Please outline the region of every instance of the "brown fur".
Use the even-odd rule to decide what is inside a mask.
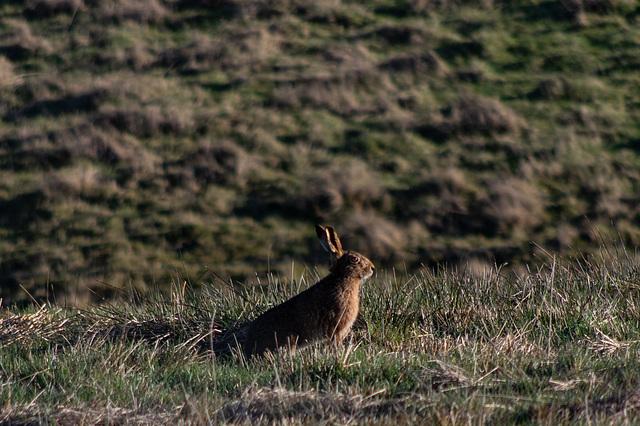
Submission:
[[[373,274],[374,267],[370,260],[358,253],[351,251],[343,251],[341,243],[335,231],[329,227],[324,228],[318,225],[316,231],[321,244],[325,250],[331,254],[332,262],[329,275],[324,278],[308,289],[257,317],[251,324],[247,333],[244,350],[246,356],[262,355],[267,351],[274,351],[281,347],[288,347],[292,350],[320,339],[329,339],[335,343],[340,343],[346,337],[358,314],[359,306],[359,290],[362,282]]]

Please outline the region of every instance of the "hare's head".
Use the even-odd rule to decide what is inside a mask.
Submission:
[[[331,272],[350,276],[365,280],[371,277],[375,269],[373,263],[367,258],[359,253],[349,250],[343,251],[341,242],[336,232],[330,227],[323,227],[317,224],[316,231],[319,240],[322,246],[331,256]]]

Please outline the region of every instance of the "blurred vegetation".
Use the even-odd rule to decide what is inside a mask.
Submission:
[[[414,269],[439,264],[532,262],[539,247],[559,253],[588,253],[601,242],[597,230],[614,230],[614,238],[631,248],[640,244],[640,119],[640,6],[625,0],[504,1],[478,0],[353,1],[179,0],[8,0],[0,6],[0,295],[6,302],[27,294],[75,304],[110,295],[114,288],[160,285],[177,272],[197,282],[209,269],[247,283],[272,273],[291,274],[293,259],[300,268],[326,261],[312,233],[315,222],[334,225],[348,247],[365,252],[378,266]]]

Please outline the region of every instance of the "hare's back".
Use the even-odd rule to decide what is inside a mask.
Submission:
[[[245,347],[248,352],[260,354],[266,350],[273,350],[279,347],[289,345],[303,345],[319,337],[318,323],[321,310],[319,304],[314,302],[314,293],[309,289],[268,310],[256,318],[250,326],[247,334]]]

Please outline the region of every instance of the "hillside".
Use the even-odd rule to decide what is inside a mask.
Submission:
[[[640,243],[640,7],[632,0],[511,1],[471,0],[392,2],[199,0],[35,0],[26,2],[10,0],[0,6],[0,295],[6,302],[25,297],[21,285],[37,298],[73,295],[72,303],[110,295],[110,288],[168,286],[171,281],[210,281],[207,270],[246,282],[264,280],[268,272],[289,274],[326,262],[313,233],[315,223],[332,224],[349,246],[365,253],[384,270],[393,267],[415,271],[423,265],[534,262],[539,248],[567,256],[591,252],[611,237],[631,250]]]

